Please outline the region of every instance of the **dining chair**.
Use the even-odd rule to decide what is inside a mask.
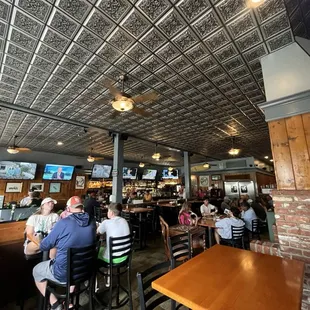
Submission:
[[[174,269],[176,266],[176,262],[184,262],[192,257],[191,242],[191,236],[189,231],[185,233],[170,237],[168,237],[168,243],[170,255],[171,268]]]
[[[259,219],[256,219],[252,220],[252,231],[250,232],[251,238],[251,240],[256,239],[260,240],[261,239],[260,236],[260,221]]]
[[[164,243],[166,259],[170,261],[170,252],[168,244],[169,230],[169,226],[165,221],[162,216],[159,216],[160,223],[162,235]]]
[[[238,227],[234,226],[231,226],[232,237],[231,241],[231,245],[234,247],[242,247],[242,249],[245,249],[244,238],[245,226]]]

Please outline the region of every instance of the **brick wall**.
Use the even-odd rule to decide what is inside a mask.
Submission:
[[[306,263],[305,271],[302,307],[303,310],[310,310],[310,191],[304,191],[274,190],[272,194],[275,207],[276,227],[273,232],[277,232],[278,240],[275,238],[276,243],[253,241],[250,246],[252,251],[273,255],[281,256],[281,257],[300,260]]]

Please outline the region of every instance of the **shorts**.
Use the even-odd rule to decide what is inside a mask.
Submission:
[[[54,277],[52,269],[52,263],[51,265],[52,260],[48,260],[40,263],[35,266],[33,270],[33,276],[36,282],[42,282],[46,280],[50,280],[59,284],[64,284],[67,282],[61,282]]]
[[[100,247],[98,255],[98,259],[100,259],[107,263],[109,263],[109,259],[108,259],[104,257],[105,247]],[[115,258],[113,259],[113,263],[116,264],[120,263],[124,261],[129,257],[127,255],[119,258]]]

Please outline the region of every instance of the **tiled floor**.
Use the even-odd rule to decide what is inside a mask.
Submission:
[[[158,236],[155,243],[152,241],[148,241],[148,247],[144,250],[134,252],[132,264],[132,282],[133,305],[134,309],[139,309],[139,299],[137,290],[137,286],[136,273],[139,271],[143,271],[152,266],[165,260],[163,244],[162,238]],[[26,300],[24,310],[33,310],[37,309],[37,296]],[[83,307],[80,309],[88,309],[88,298],[86,294],[83,294],[80,299],[80,303]],[[21,308],[14,302],[7,305],[1,308],[1,310],[16,310]],[[98,277],[100,291],[100,295],[103,299],[106,294],[101,292],[104,287],[104,280],[102,276]],[[164,305],[157,309],[169,309],[170,303]],[[129,309],[129,306],[125,306],[121,309]],[[97,305],[96,304],[96,309],[103,309]]]

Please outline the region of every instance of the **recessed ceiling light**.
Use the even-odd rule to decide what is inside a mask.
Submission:
[[[64,144],[63,142],[59,141],[58,140],[57,145],[59,145],[60,146]]]
[[[270,162],[273,162],[273,159],[270,159]]]
[[[263,158],[267,159],[270,157],[266,156]]]

